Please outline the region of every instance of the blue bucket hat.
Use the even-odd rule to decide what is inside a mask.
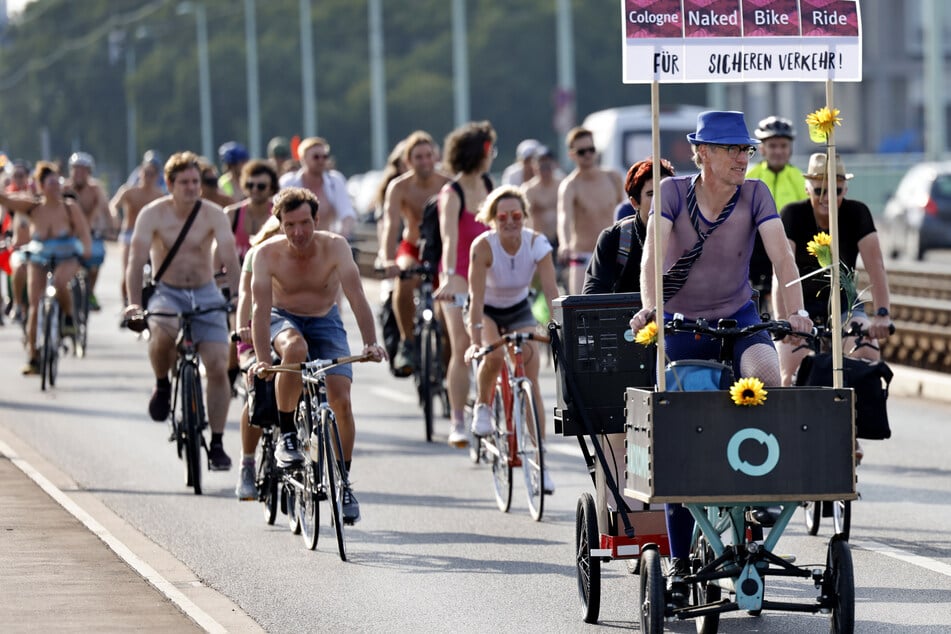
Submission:
[[[704,111],[698,115],[696,132],[685,135],[691,144],[746,145],[758,145],[760,140],[750,137],[743,113],[738,111]]]

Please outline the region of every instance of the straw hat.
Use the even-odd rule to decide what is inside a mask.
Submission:
[[[812,180],[825,180],[827,176],[827,155],[824,153],[815,153],[810,156],[807,170],[804,174],[804,178]],[[836,158],[836,170],[837,180],[848,180],[852,179],[854,175],[850,173],[846,173],[841,157],[837,153]]]

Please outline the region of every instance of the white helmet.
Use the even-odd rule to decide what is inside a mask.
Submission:
[[[92,156],[85,152],[75,152],[70,157],[68,163],[69,167],[73,167],[77,166],[81,167],[85,167],[92,171],[95,169],[95,162]]]

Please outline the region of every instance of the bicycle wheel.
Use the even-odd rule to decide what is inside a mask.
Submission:
[[[305,546],[310,550],[315,550],[318,540],[319,508],[318,504],[320,484],[320,478],[317,468],[317,464],[308,457],[305,462],[303,473],[304,487],[298,501],[298,510],[301,533]]]
[[[835,534],[841,537],[844,541],[848,541],[850,536],[851,514],[851,502],[847,500],[837,500],[827,503],[832,505],[832,515]]]
[[[854,630],[854,613],[855,601],[854,574],[852,558],[848,543],[837,536],[830,541],[827,558],[826,581],[824,594],[832,599],[831,632],[839,634],[851,634]]]
[[[256,449],[256,455],[255,462],[257,471],[256,480],[259,500],[262,502],[265,521],[269,525],[273,525],[276,519],[278,504],[278,487],[279,475],[275,463],[274,454],[273,429],[267,429],[264,433]]]
[[[439,370],[440,366],[439,335],[431,323],[423,323],[418,341],[420,356],[420,382],[419,387],[424,416],[426,442],[432,442],[433,424],[436,393],[441,383],[441,379]]]
[[[509,438],[511,434],[508,425],[500,388],[496,388],[492,409],[493,428],[491,454],[491,462],[494,490],[498,508],[503,512],[508,512],[511,504],[512,488],[512,464]]]
[[[805,526],[808,534],[813,536],[818,534],[822,514],[822,506],[823,502],[819,501],[809,501],[803,503]]]
[[[582,606],[583,620],[588,623],[596,623],[599,618],[601,585],[600,569],[601,559],[596,557],[592,557],[590,551],[600,546],[600,535],[597,524],[595,504],[593,497],[589,493],[585,493],[579,498],[576,510],[576,566],[578,590]]]
[[[88,330],[89,304],[88,298],[87,279],[84,274],[79,274],[71,280],[70,287],[72,295],[75,319],[75,324],[76,332],[73,336],[73,347],[74,355],[81,358],[85,356],[87,346]]]
[[[349,486],[348,476],[343,465],[343,450],[338,428],[335,418],[330,410],[324,409],[321,413],[321,425],[324,448],[327,499],[330,505],[330,520],[335,532],[339,554],[342,561],[347,561],[347,548],[343,515],[343,495],[344,487]]]
[[[721,587],[714,582],[698,582],[692,586],[693,605],[698,606],[714,603],[721,599]],[[694,544],[691,555],[695,573],[714,560],[714,553],[712,548],[702,534]],[[695,620],[697,634],[717,634],[719,622],[719,613],[700,615]]]
[[[55,383],[55,359],[58,354],[58,341],[56,341],[56,324],[54,320],[58,320],[57,305],[55,300],[45,299],[42,306],[43,316],[42,314],[43,327],[40,357],[41,390],[45,391],[48,383],[52,387]]]
[[[661,571],[660,555],[657,549],[653,547],[643,549],[640,558],[640,631],[649,634],[662,634],[664,625],[665,601],[665,581]]]
[[[201,480],[201,448],[202,444],[201,433],[201,395],[197,376],[198,368],[186,362],[181,368],[180,384],[181,388],[181,407],[180,430],[184,447],[185,463],[186,486],[191,486],[197,496],[202,493]]]
[[[519,383],[515,405],[516,424],[518,428],[518,450],[521,460],[530,514],[535,521],[540,521],[544,511],[544,485],[543,481],[544,463],[542,431],[530,381],[524,380]]]

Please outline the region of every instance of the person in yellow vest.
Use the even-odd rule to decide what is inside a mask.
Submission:
[[[746,178],[754,178],[764,181],[773,196],[778,211],[790,203],[805,200],[805,180],[801,171],[790,163],[795,132],[790,119],[774,116],[770,116],[760,121],[753,135],[762,142],[758,149],[765,159],[749,168]],[[759,294],[760,312],[769,312],[771,305],[771,291],[772,269],[761,240],[757,234],[750,266],[750,281],[752,286]]]

